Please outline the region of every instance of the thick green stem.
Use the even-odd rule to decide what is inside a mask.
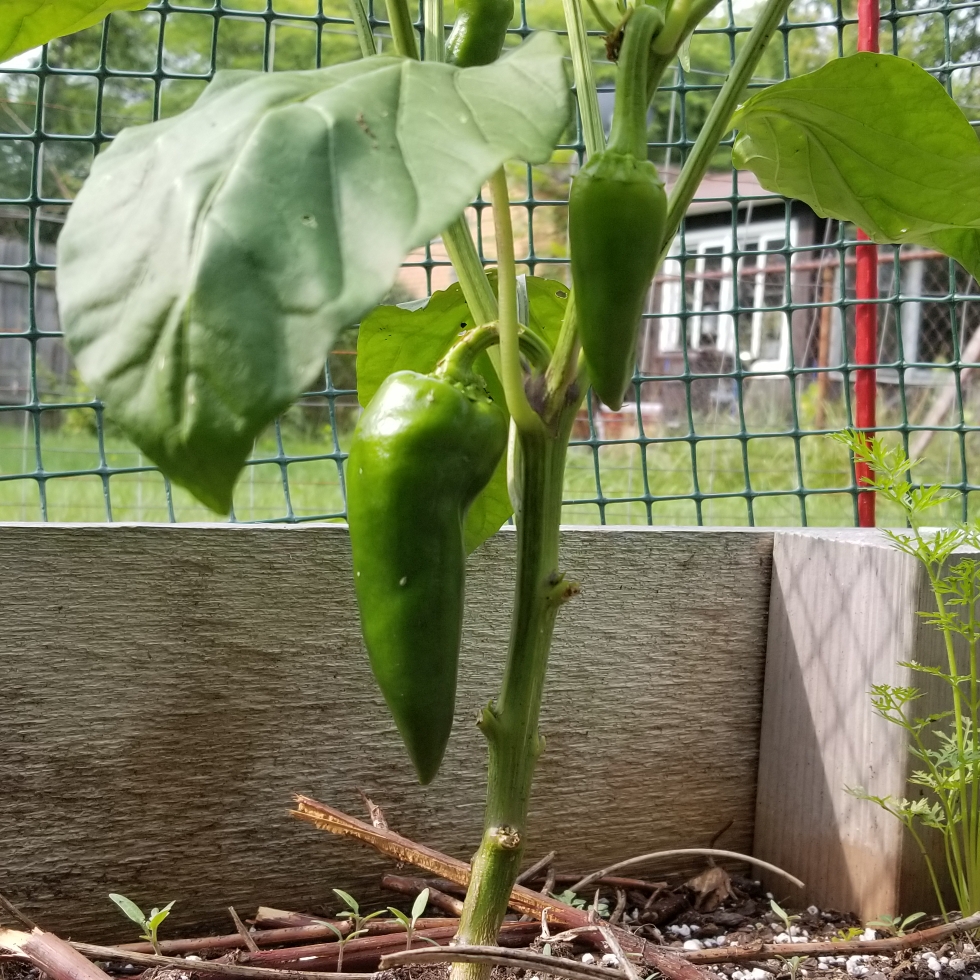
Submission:
[[[768,0],[763,9],[709,113],[689,156],[670,195],[663,249],[658,267],[668,253],[690,203],[722,138],[729,129],[731,118],[740,98],[768,44],[789,6],[790,0]]]
[[[414,24],[409,9],[407,0],[385,0],[394,44],[397,54],[419,61],[419,54]]]
[[[647,83],[651,39],[663,23],[662,15],[655,8],[644,5],[634,10],[626,26],[618,65],[613,120],[610,136],[609,149],[618,153],[631,155],[642,160],[647,159],[647,113],[649,102]]]
[[[489,775],[484,837],[472,863],[472,875],[456,940],[462,944],[495,944],[523,853],[529,796],[536,761],[543,747],[538,730],[538,718],[554,624],[558,609],[577,589],[564,581],[557,567],[564,466],[569,435],[578,405],[577,398],[560,417],[557,437],[543,431],[520,435],[521,501],[515,517],[517,528],[517,581],[508,659],[498,701],[485,709],[479,723],[489,745]],[[489,965],[453,964],[452,980],[484,980],[489,974]]]

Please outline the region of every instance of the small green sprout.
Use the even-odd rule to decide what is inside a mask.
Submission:
[[[560,893],[552,893],[552,897],[557,899],[578,909],[585,910],[594,907],[597,915],[602,918],[608,918],[610,913],[608,902],[604,899],[595,900],[591,902],[578,896],[577,893],[571,890],[566,890]]]
[[[347,943],[351,940],[366,933],[366,922],[383,914],[384,910],[380,910],[365,916],[361,915],[358,902],[348,893],[335,887],[334,892],[349,908],[339,912],[337,918],[348,919],[352,928],[345,934],[329,923],[324,923],[337,935],[338,949],[337,973],[342,972],[344,951]]]
[[[867,922],[868,927],[885,933],[890,936],[901,937],[905,936],[911,927],[925,917],[926,913],[918,912],[909,915],[904,918],[900,916],[882,915],[877,919]]]
[[[831,940],[833,942],[849,942],[860,938],[864,931],[861,927],[851,927],[838,930]]]
[[[157,955],[161,955],[157,934],[159,927],[168,916],[175,902],[171,902],[161,909],[155,907],[151,909],[149,915],[145,915],[141,909],[136,904],[122,894],[110,893],[109,898],[118,906],[125,916],[144,930],[140,937],[150,943]]]
[[[428,902],[430,889],[426,888],[418,894],[413,904],[410,917],[397,908],[389,907],[388,911],[403,925],[406,931],[406,950],[411,949],[412,942],[416,935],[416,928],[418,920],[424,911]],[[419,937],[437,946],[440,945],[427,937]]]
[[[791,957],[778,957],[784,964],[791,980],[797,980],[801,965],[804,961],[805,957],[795,955]]]
[[[800,915],[789,915],[775,900],[771,899],[770,904],[772,911],[782,923],[786,932],[789,933],[792,925],[800,920]]]

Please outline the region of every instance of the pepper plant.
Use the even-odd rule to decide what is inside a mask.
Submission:
[[[618,65],[611,143],[605,147],[580,0],[564,2],[579,113],[588,160],[572,181],[570,203],[571,286],[530,277],[517,281],[505,162],[547,162],[570,120],[570,90],[557,37],[539,32],[499,59],[514,0],[464,0],[447,49],[441,0],[424,0],[423,62],[407,0],[386,0],[396,55],[379,57],[362,0],[349,0],[363,59],[313,72],[219,72],[195,105],[180,116],[124,131],[96,161],[60,236],[58,290],[65,333],[79,370],[116,422],[167,475],[217,511],[228,513],[236,480],[257,435],[315,380],[339,331],[360,321],[357,372],[364,414],[354,433],[347,475],[350,531],[358,605],[372,667],[421,780],[435,777],[452,727],[466,555],[513,515],[518,542],[513,618],[502,686],[479,720],[489,748],[486,819],[458,932],[460,943],[494,943],[524,851],[533,771],[544,746],[537,727],[552,632],[560,608],[578,589],[559,569],[559,539],[564,465],[570,432],[591,380],[599,397],[617,407],[633,375],[635,338],[645,296],[719,143],[735,124],[734,162],[754,170],[765,188],[804,199],[820,214],[858,223],[877,241],[912,241],[944,250],[975,273],[980,267],[980,141],[939,83],[909,61],[862,53],[766,89],[735,108],[791,0],[766,0],[669,195],[647,157],[645,121],[660,79],[718,0],[590,0]],[[415,311],[380,305],[408,252],[440,233],[460,282]],[[489,181],[497,251],[495,276],[486,274],[462,213]],[[456,964],[454,980],[487,975],[481,966]]]

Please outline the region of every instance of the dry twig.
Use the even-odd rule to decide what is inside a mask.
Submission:
[[[872,955],[890,953],[931,943],[956,933],[967,932],[980,928],[980,912],[965,918],[901,936],[877,940],[831,941],[796,943],[774,943],[745,946],[731,946],[712,949],[686,951],[679,953],[690,962],[700,964],[735,962],[747,960],[763,960],[790,955],[805,957],[827,955]]]
[[[620,963],[624,972],[628,976],[629,980],[640,980],[639,976],[634,965],[623,950],[614,933],[610,925],[600,921],[596,921],[602,935],[609,947],[611,952],[616,956]]]
[[[247,948],[251,951],[256,952],[259,948],[255,941],[238,915],[233,906],[229,906],[228,910],[239,935]]]
[[[2,908],[28,929],[33,931],[40,928],[31,919],[4,896],[0,893],[0,908]]]
[[[659,851],[637,856],[616,863],[582,878],[571,886],[569,890],[577,892],[586,889],[604,877],[619,869],[659,859],[680,856],[691,856],[695,855],[727,858],[755,865],[784,878],[799,888],[805,888],[804,883],[787,872],[765,861],[737,852],[712,848],[687,848]]]
[[[535,877],[539,873],[552,865],[557,856],[557,851],[552,850],[524,871],[520,873],[516,879],[516,884],[524,884]]]
[[[427,888],[429,892],[428,903],[437,908],[457,918],[462,915],[463,903],[435,887],[423,878],[394,875],[384,875],[381,882],[382,887],[406,895],[417,895]]]
[[[72,947],[86,957],[97,960],[126,963],[151,967],[159,966],[172,968],[185,972],[212,976],[231,977],[240,980],[366,980],[364,973],[343,973],[256,967],[208,960],[189,960],[178,957],[159,956],[82,943],[70,943]],[[107,977],[99,971],[103,980]]]
[[[486,963],[526,970],[535,969],[547,974],[574,980],[622,980],[623,974],[617,970],[583,964],[575,960],[543,955],[524,950],[505,950],[495,947],[457,945],[443,949],[429,948],[392,953],[382,958],[380,968],[385,970],[400,966],[450,962]]]

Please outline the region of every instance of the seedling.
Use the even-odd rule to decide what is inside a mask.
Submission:
[[[780,956],[779,958],[783,963],[791,980],[796,980],[805,957],[795,955],[791,957],[784,957]]]
[[[863,934],[864,930],[860,927],[850,927],[846,929],[839,929],[831,941],[834,942],[849,942],[860,938]]]
[[[925,917],[926,913],[918,911],[903,918],[899,915],[895,916],[884,914],[867,923],[868,927],[895,937],[905,936],[912,926]]]
[[[785,932],[789,933],[792,926],[800,920],[800,915],[789,915],[776,901],[771,899],[770,904],[773,912],[783,924]]]
[[[410,916],[398,909],[390,906],[388,911],[406,928],[406,949],[410,949],[415,935],[417,922],[424,911],[429,897],[429,889],[425,888],[416,898],[413,904]],[[437,946],[440,945],[427,937],[419,937]]]
[[[152,908],[149,915],[145,915],[141,909],[132,901],[123,895],[111,892],[108,897],[117,905],[127,918],[134,922],[143,930],[140,937],[150,943],[157,955],[161,955],[161,951],[158,941],[157,935],[159,927],[168,916],[175,903],[173,900],[162,908]]]

